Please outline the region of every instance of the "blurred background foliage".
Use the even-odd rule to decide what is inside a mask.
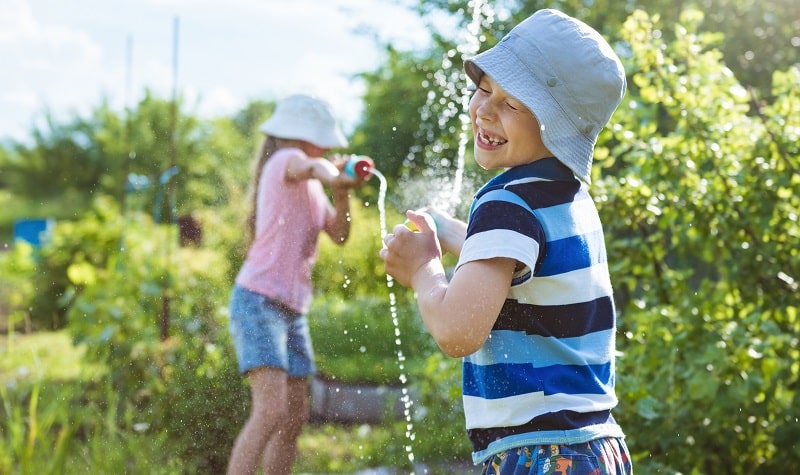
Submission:
[[[517,22],[542,6],[559,8],[597,27],[612,43],[625,64],[630,89],[598,143],[592,187],[605,226],[610,268],[619,312],[618,409],[638,473],[788,473],[800,469],[800,297],[800,113],[800,4],[793,0],[712,0],[693,2],[575,0],[554,2],[497,0],[474,17],[470,2],[431,0],[417,6],[422,16],[447,15],[459,33],[479,19],[482,50],[497,41]],[[238,376],[227,330],[226,298],[243,256],[243,226],[254,156],[261,139],[256,127],[272,112],[273,103],[255,100],[230,117],[202,119],[182,104],[146,94],[131,110],[115,111],[103,100],[89,115],[31,130],[31,142],[0,144],[0,290],[0,323],[7,334],[0,343],[0,473],[80,472],[220,473],[247,412],[248,384]],[[415,394],[413,451],[417,461],[467,462],[470,454],[460,410],[460,362],[442,356],[423,329],[410,291],[388,286],[380,258],[379,183],[375,178],[353,195],[353,233],[343,248],[323,238],[314,278],[317,293],[310,317],[321,373],[340,382],[399,386],[404,380]],[[352,137],[349,151],[372,156],[387,180],[387,226],[400,222],[403,210],[438,202],[464,218],[471,194],[490,173],[476,167],[463,140],[463,38],[431,24],[432,47],[425,51],[399,51],[387,44],[385,64],[365,74],[365,112]],[[309,426],[300,443],[308,457],[298,461],[297,472],[346,473],[374,466],[409,467],[405,420],[371,426]],[[55,218],[54,232],[41,248],[11,239],[15,219]],[[202,234],[186,243],[175,223],[190,215]],[[463,182],[456,176],[463,158]]]

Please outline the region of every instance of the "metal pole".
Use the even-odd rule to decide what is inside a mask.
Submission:
[[[123,159],[121,166],[121,182],[120,203],[122,210],[126,209],[126,192],[125,188],[130,170],[130,161],[135,155],[132,143],[132,131],[131,108],[132,68],[133,38],[130,33],[127,38],[126,49],[126,60],[125,115],[126,126],[125,133],[125,142],[127,150],[127,154]]]
[[[168,179],[164,185],[168,210],[166,221],[167,225],[166,270],[165,285],[162,297],[162,312],[160,337],[162,341],[169,338],[169,333],[171,306],[171,257],[173,217],[173,202],[170,198],[174,192],[172,181]],[[177,93],[179,18],[175,17],[174,21],[173,68],[173,83],[171,113],[171,128],[169,136],[170,158],[170,169],[177,169],[177,120],[178,116],[177,103]]]

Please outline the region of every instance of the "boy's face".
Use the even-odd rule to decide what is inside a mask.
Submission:
[[[545,147],[541,139],[540,127],[537,120],[528,108],[507,93],[485,73],[470,101],[469,109],[475,141],[474,150],[476,162],[485,169],[506,168],[527,164],[539,159],[552,156],[551,152]]]

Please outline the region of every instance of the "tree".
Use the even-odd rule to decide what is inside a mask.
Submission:
[[[237,197],[249,184],[252,160],[259,137],[257,126],[267,115],[272,105],[259,101],[253,101],[231,119],[223,118],[205,121],[181,110],[181,104],[157,98],[149,90],[135,107],[125,113],[114,111],[105,100],[86,117],[76,117],[62,124],[49,119],[45,128],[32,130],[33,145],[14,143],[4,150],[2,181],[13,193],[22,197],[42,201],[64,201],[65,196],[72,197],[71,206],[60,219],[76,217],[89,206],[93,196],[105,194],[116,197],[123,209],[128,198],[132,199],[128,206],[145,209],[166,222],[175,215],[186,214],[205,206],[216,206],[228,203],[231,196]]]
[[[433,61],[429,58],[420,58],[411,53],[403,53],[387,46],[387,61],[375,71],[362,73],[362,76],[368,86],[363,98],[365,106],[364,115],[353,135],[351,148],[376,159],[376,166],[386,176],[395,179],[416,164],[409,162],[408,154],[417,142],[416,132],[420,125],[420,109],[424,106],[428,92],[423,86],[425,79],[434,69]]]
[[[75,118],[66,124],[58,124],[49,115],[46,120],[47,130],[37,129],[32,131],[33,145],[29,146],[21,143],[13,143],[9,146],[3,172],[5,185],[15,194],[35,200],[62,199],[66,196],[85,197],[90,194],[104,191],[103,176],[118,177],[124,151],[122,146],[121,121],[111,111],[107,101],[95,109],[93,119]],[[93,146],[100,141],[105,148]],[[101,126],[106,132],[99,133]],[[82,203],[89,202],[83,198]]]

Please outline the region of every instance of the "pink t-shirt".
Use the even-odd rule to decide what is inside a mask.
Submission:
[[[331,205],[321,183],[316,179],[289,181],[285,179],[288,162],[292,156],[307,156],[296,147],[277,150],[267,161],[263,169],[258,191],[255,237],[244,263],[237,276],[236,283],[243,287],[278,301],[302,314],[307,313],[312,299],[311,272],[317,256],[318,235],[324,229]]]

